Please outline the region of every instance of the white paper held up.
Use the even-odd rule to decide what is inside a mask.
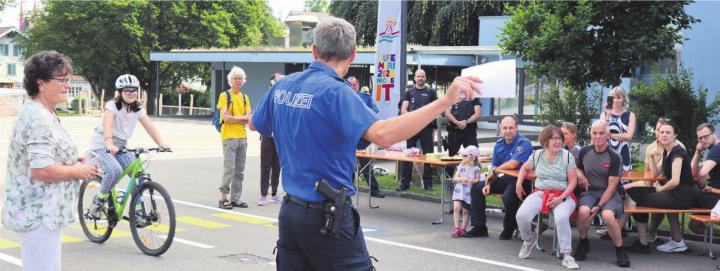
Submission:
[[[516,60],[512,59],[491,62],[463,69],[461,73],[462,76],[475,76],[479,78],[483,81],[480,85],[482,94],[473,93],[475,98],[515,98],[516,90]]]

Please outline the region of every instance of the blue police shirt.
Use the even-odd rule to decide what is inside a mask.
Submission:
[[[492,161],[492,165],[496,167],[501,165],[506,162],[512,160],[516,160],[521,163],[514,169],[519,169],[528,159],[532,153],[532,145],[529,139],[523,136],[518,133],[513,139],[511,144],[506,143],[504,138],[499,139],[496,143],[494,147]]]
[[[324,196],[315,191],[315,182],[322,178],[337,189],[344,187],[348,189],[351,196],[355,193],[352,176],[355,165],[355,154],[356,146],[367,129],[378,119],[354,92],[346,81],[337,75],[333,69],[322,63],[315,61],[305,71],[292,74],[277,82],[260,101],[252,118],[253,124],[259,133],[265,136],[274,133],[274,138],[282,169],[282,181],[284,190],[294,197],[313,202],[325,200]]]
[[[372,111],[376,113],[380,111],[379,110],[373,101],[371,96],[369,94],[365,93],[357,92],[358,96],[360,97],[367,107],[369,107]]]

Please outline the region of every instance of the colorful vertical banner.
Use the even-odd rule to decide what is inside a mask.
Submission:
[[[402,35],[401,27],[402,25],[402,15],[401,1],[379,1],[378,6],[378,20],[377,24],[375,74],[374,75],[374,86],[372,96],[379,110],[378,114],[381,119],[389,118],[397,115],[398,111],[398,104],[401,98],[400,81],[402,78],[400,72],[400,63]]]

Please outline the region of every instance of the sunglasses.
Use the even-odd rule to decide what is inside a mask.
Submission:
[[[467,154],[463,154],[465,155],[462,155],[462,157],[472,157],[472,155]]]
[[[125,93],[129,93],[127,94],[133,93],[137,93],[138,91],[138,89],[134,88],[126,88],[128,89],[123,89],[122,92]]]

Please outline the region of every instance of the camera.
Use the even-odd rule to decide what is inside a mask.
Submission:
[[[608,97],[607,95],[607,100],[606,109],[611,110],[613,107],[614,96],[610,95]]]

